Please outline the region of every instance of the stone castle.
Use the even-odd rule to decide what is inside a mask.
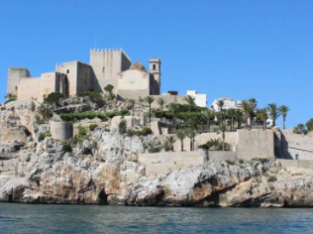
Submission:
[[[34,99],[41,102],[45,96],[53,92],[57,92],[61,93],[65,96],[73,96],[81,94],[87,91],[92,91],[103,92],[106,85],[110,84],[114,86],[113,92],[117,97],[122,99],[129,98],[135,99],[139,98],[143,98],[149,95],[159,95],[161,82],[161,59],[154,58],[149,60],[149,72],[139,61],[133,64],[125,52],[121,49],[98,50],[90,50],[90,64],[77,61],[72,61],[57,65],[55,72],[44,73],[39,77],[31,77],[30,72],[25,68],[10,67],[8,73],[8,85],[7,92],[16,95],[18,100],[25,100]]]

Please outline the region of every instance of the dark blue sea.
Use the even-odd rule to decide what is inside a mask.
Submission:
[[[127,234],[132,233],[182,233],[191,234],[208,233],[213,234],[217,233],[234,234],[278,234],[313,233],[313,209],[270,209],[248,208],[170,208],[108,206],[66,205],[38,205],[12,204],[0,203],[0,234],[69,234],[73,233],[86,234],[96,234],[101,233],[110,234],[123,233]]]

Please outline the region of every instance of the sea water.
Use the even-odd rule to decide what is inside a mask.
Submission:
[[[251,208],[181,208],[159,207],[138,207],[116,206],[76,205],[38,205],[16,204],[0,203],[0,234],[61,234],[82,233],[94,234],[103,233],[107,234],[128,233],[185,233],[191,234],[208,233],[213,234],[217,233],[234,234],[276,234],[313,233],[313,209],[273,209]]]

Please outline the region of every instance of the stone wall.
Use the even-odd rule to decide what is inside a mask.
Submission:
[[[281,143],[281,145],[280,145],[283,158],[290,159],[308,159],[312,160],[313,158],[313,137],[305,135],[295,134],[294,134],[292,130],[282,130]]]
[[[10,67],[8,70],[8,80],[7,93],[12,93],[16,95],[17,95],[18,91],[18,87],[21,79],[24,78],[28,78],[30,77],[30,73],[26,68],[22,68]]]
[[[281,166],[287,169],[291,168],[304,169],[308,169],[313,170],[313,160],[292,160],[280,159],[276,161],[283,165]]]
[[[87,64],[76,61],[70,61],[72,62],[67,62],[56,66],[56,71],[60,73],[66,74],[68,81],[68,92],[70,96],[74,96],[75,95],[80,94],[86,91],[94,90],[94,74],[91,66]]]
[[[41,79],[40,77],[36,78],[32,77],[34,78],[25,78],[21,79],[21,80],[18,87],[18,92],[17,99],[20,100],[24,101],[25,100],[36,99],[34,100],[42,101],[43,97],[41,94]]]
[[[206,156],[204,151],[200,150],[199,151],[187,152],[165,152],[150,154],[142,154],[138,156],[138,161],[144,165],[146,169],[146,176],[149,178],[153,178],[159,175],[165,175],[170,172],[174,170],[178,170],[184,168],[203,165]],[[211,151],[209,154],[209,160],[213,161],[230,160],[234,160],[238,158],[236,152],[215,152]]]
[[[53,139],[60,140],[62,141],[71,139],[73,136],[73,124],[68,122],[54,122],[50,121],[50,131]]]
[[[171,171],[192,166],[198,166],[203,164],[204,160],[204,152],[198,151],[192,152],[169,152],[150,154],[145,154],[139,155],[138,161],[144,165],[145,165],[146,169],[146,174],[148,178],[153,178],[158,175],[165,175]]]
[[[33,78],[25,78],[21,79],[19,84],[17,97],[18,99],[23,101],[27,100],[34,99],[40,102],[42,102],[44,97],[48,95],[53,92],[59,92],[63,94],[65,96],[67,96],[68,86],[66,75],[59,73],[53,72],[49,72],[51,73],[45,73],[41,74],[41,77],[37,78],[31,77]]]
[[[274,145],[274,132],[271,130],[239,130],[237,131],[238,135],[238,142],[236,146],[236,150],[239,158],[246,159],[248,160],[254,158],[274,158],[275,156]]]

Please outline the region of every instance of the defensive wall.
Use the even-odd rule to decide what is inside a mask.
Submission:
[[[300,169],[306,169],[313,170],[313,160],[294,160],[282,159],[278,159],[277,162],[278,162],[282,165],[281,166],[287,169],[293,168]]]
[[[56,122],[50,121],[50,130],[51,134],[54,139],[63,141],[71,139],[73,136],[73,124],[68,122]]]
[[[287,159],[312,160],[313,158],[313,137],[310,135],[308,135],[294,134],[292,130],[282,130],[281,138],[280,143],[278,146],[280,150],[282,157]]]
[[[198,150],[200,151],[186,152],[165,152],[149,154],[142,154],[138,156],[138,161],[144,165],[146,169],[146,176],[149,178],[153,178],[159,175],[165,175],[173,170],[177,170],[190,167],[203,165],[204,161],[206,157],[205,152]],[[215,161],[228,160],[233,160],[237,159],[237,152],[215,152],[211,151],[209,154],[209,160]]]

